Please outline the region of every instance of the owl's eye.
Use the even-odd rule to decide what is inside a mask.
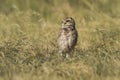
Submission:
[[[70,20],[65,21],[68,22],[70,22]]]

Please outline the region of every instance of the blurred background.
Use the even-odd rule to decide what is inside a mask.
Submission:
[[[120,15],[120,1],[118,0],[63,0],[65,1],[61,0],[56,0],[58,1],[54,0],[24,0],[26,1],[20,0],[0,0],[0,13],[3,13],[7,15],[8,14],[10,14],[16,11],[24,11],[31,10],[37,12],[39,12],[42,17],[46,19],[51,19],[55,21],[59,18],[57,17],[71,16],[79,18],[77,17],[83,17],[89,19],[98,19],[102,16],[109,16],[115,18],[113,17],[118,17],[119,19]]]

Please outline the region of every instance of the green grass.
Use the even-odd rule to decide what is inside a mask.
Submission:
[[[120,1],[118,0],[80,0],[64,0],[64,2],[61,0],[28,0],[24,1],[20,0],[1,0],[0,3],[0,80],[119,80],[120,78],[120,8]],[[61,20],[66,16],[71,16],[75,19],[79,37],[76,47],[73,53],[72,58],[67,59],[63,59],[62,57],[58,55],[57,41],[57,37],[61,27]]]

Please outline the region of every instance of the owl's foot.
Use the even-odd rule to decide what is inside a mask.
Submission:
[[[70,58],[69,54],[65,54],[61,53],[60,55],[65,59],[66,59]]]

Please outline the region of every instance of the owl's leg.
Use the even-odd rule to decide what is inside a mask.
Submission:
[[[69,56],[67,52],[65,55],[65,58],[69,58]]]
[[[68,59],[69,58],[69,54],[65,53],[62,53],[61,55],[64,59]]]
[[[59,51],[59,55],[64,58],[69,58],[69,56],[70,58],[69,53],[67,53]]]
[[[64,58],[66,58],[66,54],[64,53],[63,52],[61,56]]]
[[[60,56],[64,58],[64,59],[69,57],[70,56],[66,53],[60,53]]]
[[[63,56],[63,53],[60,53],[60,56]]]
[[[63,56],[63,52],[61,51],[59,51],[59,55],[62,56]]]

